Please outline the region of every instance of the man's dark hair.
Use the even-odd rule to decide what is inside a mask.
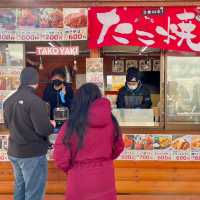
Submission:
[[[53,70],[51,74],[51,78],[56,75],[58,75],[65,79],[66,77],[66,73],[64,68],[57,68]]]

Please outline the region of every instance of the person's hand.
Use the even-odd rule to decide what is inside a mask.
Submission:
[[[66,90],[65,86],[63,86],[61,91],[62,91],[63,94],[66,95]]]
[[[55,128],[56,126],[56,121],[54,120],[50,120],[51,125]]]

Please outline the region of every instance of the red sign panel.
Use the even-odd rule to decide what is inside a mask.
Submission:
[[[146,46],[154,48],[173,50],[185,51],[200,52],[200,7],[157,7],[153,8],[141,7],[121,7],[115,8],[105,7],[89,8],[89,48],[96,48],[106,46],[121,45],[142,46]]]
[[[71,46],[69,47],[36,47],[36,55],[78,55],[79,53],[79,47],[77,46]]]

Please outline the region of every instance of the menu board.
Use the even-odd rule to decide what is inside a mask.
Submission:
[[[162,134],[154,134],[150,135],[146,134],[124,134],[123,137],[125,145],[125,148],[118,159],[119,160],[144,160],[167,161],[200,161],[200,135],[180,135],[172,134],[174,135]]]
[[[118,160],[124,160],[145,161],[178,161],[176,162],[183,161],[200,161],[200,135],[189,135],[167,134],[123,134],[123,138],[125,145],[125,149],[118,158]],[[8,135],[0,135],[0,161],[8,161],[7,153],[8,143]],[[49,137],[52,147],[48,150],[47,157],[48,160],[53,160],[53,145],[55,142],[57,135],[53,134]]]
[[[23,68],[24,64],[24,48],[23,44],[2,43],[1,43],[0,46],[0,123],[3,123],[3,104],[6,99],[12,94],[14,93],[19,86],[20,82],[20,74]]]
[[[99,87],[103,94],[104,92],[104,84],[103,67],[103,58],[86,58],[86,82],[90,82],[95,83]]]
[[[191,159],[196,161],[200,161],[200,135],[192,135],[191,138]]]
[[[2,8],[0,11],[0,41],[55,41],[78,40],[87,40],[87,24],[88,22],[87,17],[88,13],[87,9],[83,8],[17,8],[19,9],[11,8]]]

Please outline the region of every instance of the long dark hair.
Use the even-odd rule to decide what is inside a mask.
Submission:
[[[88,115],[88,111],[90,106],[94,101],[102,96],[101,92],[97,85],[96,85],[92,83],[87,83],[80,87],[76,93],[73,99],[71,109],[70,116],[69,114],[68,127],[66,133],[65,132],[64,143],[68,146],[70,146],[70,140],[73,134],[77,134],[78,138],[78,151],[82,146],[85,132],[87,124]]]
[[[70,147],[70,140],[74,133],[75,134],[79,137],[78,138],[77,150],[78,152],[81,148],[83,144],[85,133],[85,132],[87,125],[88,115],[88,111],[92,103],[97,99],[102,97],[101,91],[100,90],[97,85],[96,85],[92,83],[87,83],[85,84],[79,88],[75,95],[72,103],[70,115],[69,114],[68,126],[63,142],[67,147]],[[120,135],[120,131],[118,123],[115,117],[112,114],[112,118],[115,129],[116,135],[115,139]]]

